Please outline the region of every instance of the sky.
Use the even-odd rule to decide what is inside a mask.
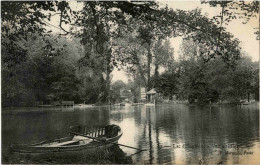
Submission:
[[[256,35],[253,33],[257,30],[253,29],[259,27],[259,18],[253,18],[246,24],[242,24],[243,20],[237,19],[238,20],[233,20],[226,26],[225,26],[227,31],[232,33],[236,39],[237,37],[241,42],[240,46],[245,53],[252,58],[253,61],[258,61],[259,59],[259,42],[260,41],[256,40]],[[221,11],[221,7],[211,7],[207,4],[201,4],[200,1],[174,1],[171,0],[167,1],[160,1],[161,5],[164,6],[167,4],[169,8],[185,10],[190,10],[198,8],[201,8],[203,14],[207,13],[210,18],[214,16],[219,15]],[[179,48],[182,41],[182,37],[175,37],[177,38],[172,38],[170,39],[172,47],[174,48],[174,58],[178,60],[179,52]],[[118,71],[115,69],[112,73],[113,77],[112,81],[114,82],[118,80],[123,80],[126,84],[128,79],[126,76],[123,71]]]
[[[230,32],[237,38],[241,41],[241,46],[244,51],[250,56],[251,56],[253,61],[258,61],[259,59],[259,42],[260,41],[256,40],[256,35],[253,33],[257,30],[253,29],[259,26],[259,19],[257,18],[252,18],[247,24],[243,24],[241,19],[233,20],[226,26],[228,32]],[[207,4],[202,4],[198,1],[174,1],[176,2],[170,1],[165,1],[164,4],[168,4],[168,6],[174,9],[191,10],[197,8],[197,7],[202,9],[202,13],[206,14],[207,13],[211,19],[214,16],[219,15],[221,11],[221,7],[211,7]],[[171,39],[172,43],[172,45],[175,49],[175,53],[178,54],[178,49],[181,41],[181,37],[179,37],[175,39]]]

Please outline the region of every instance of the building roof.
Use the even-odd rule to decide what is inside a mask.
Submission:
[[[154,88],[152,89],[146,93],[147,95],[156,94],[157,93]]]

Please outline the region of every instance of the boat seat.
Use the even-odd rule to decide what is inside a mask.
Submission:
[[[73,137],[73,140],[78,141],[84,141],[85,145],[86,144],[93,141],[94,140],[83,136],[78,135],[77,137],[77,135]]]
[[[58,143],[50,145],[50,147],[55,147],[62,146],[70,144],[78,143],[80,140],[71,140],[73,141],[68,141],[60,143]]]
[[[73,137],[73,140],[85,140],[90,138],[88,138],[83,136],[77,135]]]

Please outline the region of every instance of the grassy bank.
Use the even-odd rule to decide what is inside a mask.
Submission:
[[[253,100],[249,102],[240,102],[226,101],[214,103],[208,103],[202,104],[197,102],[191,103],[188,102],[188,100],[170,100],[164,101],[163,99],[162,104],[180,104],[191,105],[208,106],[236,106],[253,107],[259,107],[259,101],[253,101]]]

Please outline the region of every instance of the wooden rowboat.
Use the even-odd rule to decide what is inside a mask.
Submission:
[[[98,127],[91,131],[87,131],[87,126],[74,126],[70,127],[70,136],[58,139],[52,140],[47,140],[39,143],[33,144],[13,144],[11,147],[11,151],[18,153],[33,154],[39,154],[52,153],[50,154],[59,153],[70,153],[85,152],[83,153],[90,152],[94,152],[95,150],[108,148],[117,143],[119,139],[122,135],[122,132],[120,127],[116,125],[109,125],[102,127]]]

